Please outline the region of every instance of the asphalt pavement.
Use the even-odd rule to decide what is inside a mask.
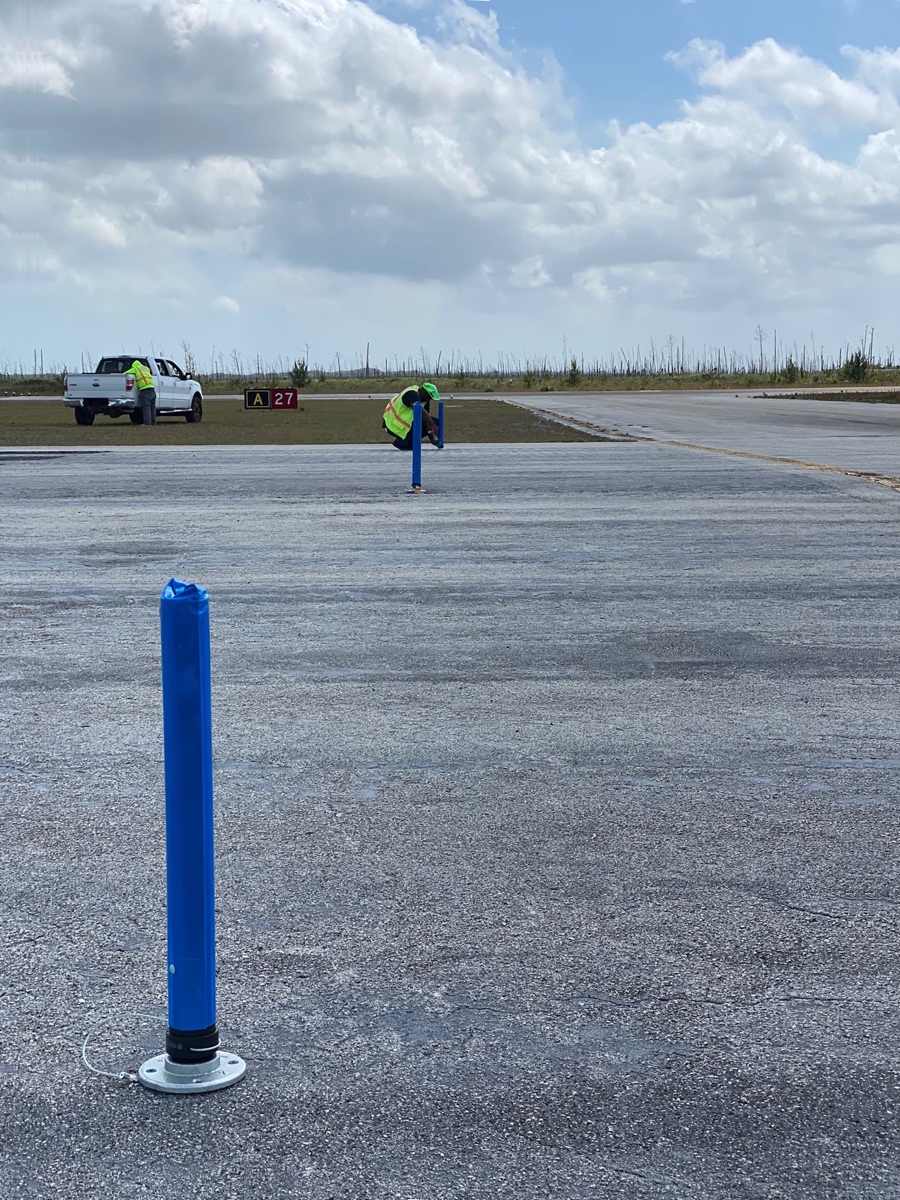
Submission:
[[[858,471],[900,476],[900,404],[840,400],[835,392],[821,393],[819,397],[753,392],[615,392],[591,393],[575,391],[536,395],[530,392],[515,399],[530,407],[593,426],[665,443],[681,443],[760,456],[788,459]]]
[[[407,495],[409,459],[386,446],[0,452],[0,824],[0,1195],[6,1200],[84,1200],[93,1197],[390,1200],[656,1200],[871,1200],[900,1197],[897,808],[898,804],[898,495],[859,479],[648,443],[457,446],[424,455],[425,495]],[[225,1045],[247,1059],[248,1076],[233,1089],[202,1097],[165,1097],[85,1069],[80,1056],[117,1075],[162,1049],[165,1014],[165,912],[158,597],[172,574],[209,588],[213,630],[220,1016]]]

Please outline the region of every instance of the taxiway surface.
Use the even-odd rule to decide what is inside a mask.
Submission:
[[[425,456],[425,496],[405,495],[409,460],[385,447],[239,448],[0,456],[0,623],[4,644],[0,685],[0,941],[4,949],[0,1012],[0,1194],[12,1200],[82,1200],[89,1196],[373,1200],[720,1200],[896,1197],[900,1173],[897,955],[898,495],[859,480],[643,443],[451,447]],[[209,588],[213,624],[220,1014],[226,1045],[247,1058],[249,1074],[235,1089],[201,1098],[165,1097],[88,1073],[78,1055],[85,1035],[94,1064],[124,1072],[161,1048],[165,1013],[165,920],[157,596],[173,573]]]

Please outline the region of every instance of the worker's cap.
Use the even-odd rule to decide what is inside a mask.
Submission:
[[[437,387],[432,383],[426,382],[422,384],[422,388],[428,393],[433,400],[440,401],[440,395]]]

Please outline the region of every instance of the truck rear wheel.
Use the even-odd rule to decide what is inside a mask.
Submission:
[[[94,412],[83,408],[75,408],[74,412],[76,424],[80,426],[89,426],[93,424],[95,416]]]
[[[132,424],[138,425],[143,424],[143,414],[142,409],[136,409],[129,412],[129,418]]]
[[[185,414],[187,423],[199,423],[202,419],[202,402],[199,394],[195,394],[192,399],[190,411]]]

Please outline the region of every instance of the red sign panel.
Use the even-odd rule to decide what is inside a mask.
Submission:
[[[270,397],[271,409],[298,409],[298,390],[295,388],[270,388]]]

